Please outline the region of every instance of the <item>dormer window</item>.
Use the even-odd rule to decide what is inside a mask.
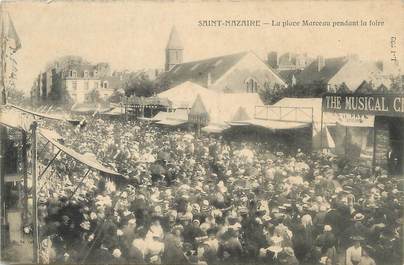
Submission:
[[[89,77],[89,73],[86,69],[86,71],[84,71],[84,78],[88,78]]]
[[[71,77],[76,78],[77,76],[77,72],[74,70],[73,69]]]
[[[103,88],[107,89],[108,87],[108,83],[109,82],[105,81],[103,83]]]
[[[71,69],[69,72],[69,77],[73,77],[73,71]]]

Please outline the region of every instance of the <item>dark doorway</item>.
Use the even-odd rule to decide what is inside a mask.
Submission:
[[[390,173],[394,175],[400,175],[404,174],[404,118],[392,117],[384,118],[388,123],[390,135],[390,142],[391,152],[388,157],[389,159],[388,164]]]

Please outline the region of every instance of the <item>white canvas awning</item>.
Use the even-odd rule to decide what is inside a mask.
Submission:
[[[280,121],[272,120],[265,120],[253,119],[245,122],[249,124],[250,125],[258,126],[273,130],[287,130],[304,128],[312,126],[311,125],[311,123],[303,122]]]
[[[177,126],[187,123],[187,120],[175,120],[165,119],[167,120],[163,120],[155,123],[161,125],[173,126]]]
[[[215,125],[211,124],[211,125],[206,126],[201,129],[203,132],[208,133],[221,133],[225,130],[231,127],[229,126],[225,126]]]
[[[172,102],[172,108],[176,109],[179,108],[191,108],[193,103],[198,95],[209,96],[216,94],[216,93],[205,88],[199,85],[189,81],[187,81],[177,86],[165,91],[158,94],[158,98],[165,98]]]

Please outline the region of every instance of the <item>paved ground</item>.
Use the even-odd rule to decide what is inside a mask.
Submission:
[[[16,242],[12,243],[4,252],[5,256],[5,260],[3,260],[9,264],[21,264],[19,263],[27,264],[32,263],[33,259],[33,246],[32,239],[30,238],[24,238],[24,241],[18,243]]]

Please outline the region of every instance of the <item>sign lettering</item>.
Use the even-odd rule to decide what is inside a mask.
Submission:
[[[351,114],[372,115],[399,116],[404,117],[404,95],[389,94],[387,95],[378,94],[368,95],[356,95],[348,94],[344,95],[338,94],[324,94],[322,102],[322,107],[324,112],[351,113]]]

